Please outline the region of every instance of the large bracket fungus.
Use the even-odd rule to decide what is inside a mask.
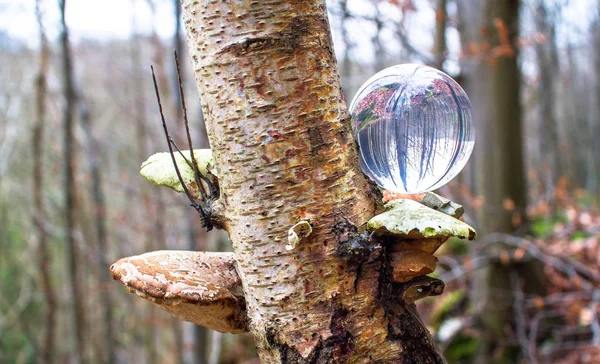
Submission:
[[[236,262],[233,253],[221,253],[178,251],[156,251],[119,260],[109,268],[114,279],[120,281],[133,293],[156,304],[163,309],[179,318],[217,331],[229,333],[247,333],[245,318],[245,304],[240,279],[235,267]]]

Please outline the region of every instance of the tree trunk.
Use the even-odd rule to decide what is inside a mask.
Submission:
[[[47,242],[47,233],[44,225],[46,218],[43,189],[44,181],[43,153],[46,106],[47,85],[46,74],[48,67],[50,49],[43,24],[42,14],[40,6],[40,0],[36,0],[36,16],[40,33],[40,43],[39,70],[36,79],[36,114],[32,137],[33,155],[33,196],[34,200],[33,223],[36,230],[38,240],[40,281],[42,285],[46,307],[44,324],[45,328],[43,341],[40,347],[40,358],[43,363],[51,364],[54,360],[53,356],[55,348],[56,297],[51,280],[51,258]]]
[[[138,11],[135,1],[132,0],[134,8],[134,14],[132,18],[132,27],[133,31],[131,45],[131,52],[132,72],[135,77],[132,78],[133,82],[132,86],[134,95],[134,103],[133,108],[135,116],[136,136],[136,152],[137,164],[139,164],[147,157],[149,149],[148,142],[146,107],[144,91],[144,87],[139,80],[143,78],[145,68],[142,64],[141,58],[142,46],[141,48],[142,38],[137,31],[138,28],[136,15]],[[156,328],[152,325],[142,328],[144,322],[154,322],[155,307],[145,307],[143,314],[134,316],[135,324],[139,331],[135,334],[142,338],[138,341],[144,348],[143,353],[136,353],[133,360],[140,361],[145,357],[147,363],[152,364],[157,362],[157,349],[154,341]],[[147,184],[141,183],[139,187],[139,191],[142,203],[142,207],[138,222],[147,226],[145,231],[154,232],[157,226],[154,222],[155,214],[152,212],[157,210],[159,204],[155,201],[159,199],[159,190],[157,194],[151,196],[148,190]],[[144,248],[147,252],[158,248],[154,241],[159,238],[154,233],[148,233],[144,238]]]
[[[108,241],[106,229],[106,206],[100,162],[101,152],[97,143],[93,136],[91,121],[91,116],[89,108],[81,94],[79,94],[81,125],[86,137],[88,159],[91,171],[92,182],[91,191],[94,207],[94,217],[97,241],[97,260],[100,266],[100,284],[103,289],[100,292],[100,300],[102,312],[102,323],[103,327],[102,336],[102,355],[107,355],[104,358],[108,364],[116,363],[116,353],[118,344],[115,338],[112,319],[113,313],[112,307],[113,303],[111,292],[108,288],[111,278],[108,269],[106,269],[108,260]]]
[[[473,107],[473,117],[477,125],[477,141],[473,152],[476,177],[475,192],[485,198],[485,204],[477,212],[477,228],[479,233],[502,232],[511,233],[516,231],[525,218],[526,192],[520,98],[520,70],[518,66],[518,49],[515,43],[519,33],[519,0],[492,1],[463,0],[458,2],[462,28],[461,35],[466,56],[463,62],[464,86],[470,96]],[[500,345],[499,337],[504,337],[511,323],[513,298],[508,274],[511,268],[499,263],[494,263],[476,273],[471,299],[474,307],[484,307],[478,315],[477,322],[482,334],[478,360],[489,360]],[[531,263],[519,266],[519,273],[528,276],[528,282],[538,282],[537,291],[544,290],[543,277],[537,264]],[[494,256],[502,250],[502,246],[498,245],[482,254]],[[513,201],[515,209],[504,209],[505,201]]]
[[[65,17],[65,10],[66,0],[59,0],[61,19],[61,30],[60,41],[62,50],[64,107],[63,114],[63,143],[64,153],[63,157],[65,165],[64,169],[65,231],[68,274],[71,290],[73,310],[73,324],[75,340],[75,355],[77,361],[85,362],[84,337],[85,317],[83,303],[83,294],[80,290],[81,285],[79,272],[78,251],[74,237],[75,229],[75,202],[76,190],[74,158],[75,154],[74,150],[75,146],[73,130],[76,105],[76,96],[73,75],[73,69],[68,30]]]
[[[485,194],[486,208],[482,209],[478,221],[479,232],[512,231],[514,227],[512,223],[512,212],[502,208],[504,199],[511,199],[519,210],[526,206],[525,178],[520,99],[520,71],[517,64],[518,50],[514,43],[518,34],[519,19],[518,14],[519,0],[485,1],[463,0],[458,2],[461,19],[461,37],[465,54],[463,62],[464,86],[470,96],[473,107],[473,117],[477,125],[477,141],[473,155],[476,163],[477,176],[475,189],[478,194]],[[496,29],[495,20],[503,24],[508,32],[510,52],[496,54],[493,48],[501,45],[500,35]]]
[[[591,156],[596,156],[591,158],[588,163],[592,166],[589,173],[588,180],[589,189],[592,194],[596,193],[596,196],[600,195],[600,158],[596,157],[600,154],[600,143],[594,142],[591,149],[590,147]],[[595,80],[600,79],[600,55],[596,51],[600,45],[600,14],[597,14],[592,26],[592,31],[589,33],[593,34],[591,41],[592,42],[591,47],[589,47],[590,52],[593,52],[593,62],[595,74]],[[594,103],[596,107],[592,111],[596,118],[596,122],[590,120],[589,125],[590,137],[600,134],[600,122],[597,121],[598,115],[600,115],[600,82],[595,81],[595,94],[596,102]],[[600,6],[600,1],[596,1],[597,7]]]
[[[187,352],[194,358],[193,362],[199,364],[205,364],[207,360],[207,353],[208,329],[204,327],[183,322],[182,327],[181,336],[188,336],[181,341],[181,349],[184,359]],[[184,211],[186,230],[187,249],[194,251],[198,249],[197,243],[200,238],[206,238],[199,234],[196,228],[196,224],[198,217],[189,213],[189,206],[185,205],[183,207]],[[172,68],[173,100],[173,108],[176,112],[176,119],[178,126],[177,131],[183,131],[183,110],[181,106],[181,98],[179,92],[179,85],[176,65],[174,64]],[[173,46],[180,58],[184,53],[184,45],[181,32],[181,20],[182,20],[180,0],[174,0],[175,31],[173,37]],[[184,69],[186,62],[180,62],[181,70],[182,86],[184,89],[185,73]],[[184,327],[191,324],[189,330]],[[200,147],[208,147],[205,145],[200,145]],[[184,346],[185,343],[189,344]]]
[[[344,47],[344,51],[341,62],[340,72],[345,98],[350,100],[352,96],[352,93],[356,91],[358,87],[355,83],[352,77],[352,66],[351,53],[353,48],[353,44],[350,38],[348,28],[349,26],[348,22],[351,17],[346,0],[339,0],[339,5],[341,13],[339,17],[340,19],[340,29],[342,42]]]
[[[183,0],[183,11],[193,65],[219,178],[220,198],[211,205],[213,220],[229,232],[243,285],[249,325],[263,363],[298,362],[442,362],[427,331],[420,321],[413,305],[402,300],[402,292],[389,281],[386,249],[359,266],[341,258],[335,253],[343,238],[342,227],[351,224],[363,230],[365,224],[381,206],[359,167],[347,111],[339,81],[324,0],[227,2]],[[312,233],[291,250],[286,249],[288,231],[301,220],[312,225]]]
[[[373,5],[375,8],[375,14],[373,20],[375,24],[375,33],[371,39],[371,43],[374,49],[374,60],[375,72],[378,72],[385,68],[385,64],[386,52],[381,39],[381,35],[384,25],[380,11],[379,2],[374,2]]]
[[[553,197],[554,187],[558,179],[566,172],[563,166],[560,139],[559,126],[556,114],[556,92],[554,79],[560,74],[556,34],[556,10],[549,10],[545,0],[538,0],[534,17],[537,31],[543,34],[547,37],[545,42],[536,44],[535,49],[539,70],[539,88],[540,92],[539,99],[540,114],[539,129],[541,173],[544,177],[546,194]]]
[[[447,0],[437,0],[436,5],[435,11],[436,17],[434,41],[434,51],[433,49],[434,58],[432,66],[443,71],[444,67],[444,62],[446,59],[447,46],[446,35],[447,19],[448,17],[446,9],[447,7]]]
[[[158,347],[157,340],[159,332],[154,326],[144,331],[144,344],[146,360],[148,364],[159,364],[161,348]],[[150,249],[165,249],[166,235],[166,228],[164,219],[158,214],[153,214],[155,219],[152,229],[152,236],[154,240],[147,241],[153,247]],[[164,70],[164,59],[163,55],[164,49],[156,31],[156,27],[154,25],[151,32],[152,54],[152,63],[158,66],[158,70]],[[162,191],[158,191],[152,194],[152,206],[153,211],[164,211],[165,207],[164,201],[162,197]],[[149,307],[145,315],[146,322],[156,322],[157,312],[156,307]],[[154,0],[147,0],[148,5],[151,9],[152,19],[156,19],[156,5]],[[158,75],[162,80],[161,84],[168,85],[166,77],[162,72]]]

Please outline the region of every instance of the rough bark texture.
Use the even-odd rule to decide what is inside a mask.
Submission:
[[[427,331],[402,298],[402,285],[391,283],[391,272],[385,248],[375,251],[361,263],[347,261],[336,255],[340,240],[362,231],[367,220],[379,210],[380,204],[359,168],[344,99],[339,82],[324,2],[315,0],[230,2],[183,0],[183,9],[191,56],[221,187],[221,197],[212,207],[214,216],[230,234],[246,299],[249,325],[263,363],[294,362],[441,362]],[[288,230],[300,221],[308,221],[313,232],[288,251]]]

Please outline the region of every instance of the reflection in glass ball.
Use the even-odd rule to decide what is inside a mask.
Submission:
[[[419,193],[436,189],[447,183],[459,173],[468,161],[474,147],[475,135],[470,102],[464,90],[450,77],[444,73],[431,67],[413,64],[404,64],[388,68],[374,75],[360,88],[350,105],[354,135],[358,142],[360,162],[364,173],[378,184],[382,188],[401,193]]]

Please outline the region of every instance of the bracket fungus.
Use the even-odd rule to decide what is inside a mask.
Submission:
[[[432,192],[427,192],[419,202],[424,205],[433,209],[444,213],[458,219],[463,215],[464,211],[464,207],[444,197],[439,195]]]
[[[149,157],[141,166],[140,172],[142,176],[152,183],[159,186],[164,186],[181,193],[185,192],[176,173],[170,152],[160,152]],[[194,198],[200,198],[200,192],[192,167],[188,162],[191,161],[191,154],[189,150],[183,150],[173,154],[174,157],[181,174],[183,181],[188,189],[192,194]],[[198,170],[201,174],[206,176],[213,185],[218,186],[218,181],[216,175],[216,171],[211,150],[209,149],[194,149],[194,155]]]
[[[400,283],[409,281],[414,278],[431,273],[435,270],[437,259],[432,255],[448,238],[455,237],[463,239],[474,240],[476,236],[475,230],[464,222],[446,214],[409,199],[401,199],[388,202],[385,206],[387,210],[368,221],[366,228],[377,239],[387,246],[390,252],[391,265],[393,269],[393,280]]]
[[[295,249],[301,240],[309,236],[312,232],[312,228],[309,222],[302,220],[294,225],[293,227],[289,229],[288,234],[288,243],[285,249],[289,251]]]
[[[120,281],[131,292],[158,305],[159,307],[181,319],[224,333],[247,333],[246,320],[245,301],[243,296],[241,280],[236,270],[236,261],[233,253],[221,253],[178,251],[156,251],[119,260],[110,267],[113,278]]]
[[[403,301],[408,304],[413,304],[418,300],[430,296],[442,295],[445,286],[444,282],[438,279],[426,276],[420,276],[402,284],[402,289],[401,289]]]

